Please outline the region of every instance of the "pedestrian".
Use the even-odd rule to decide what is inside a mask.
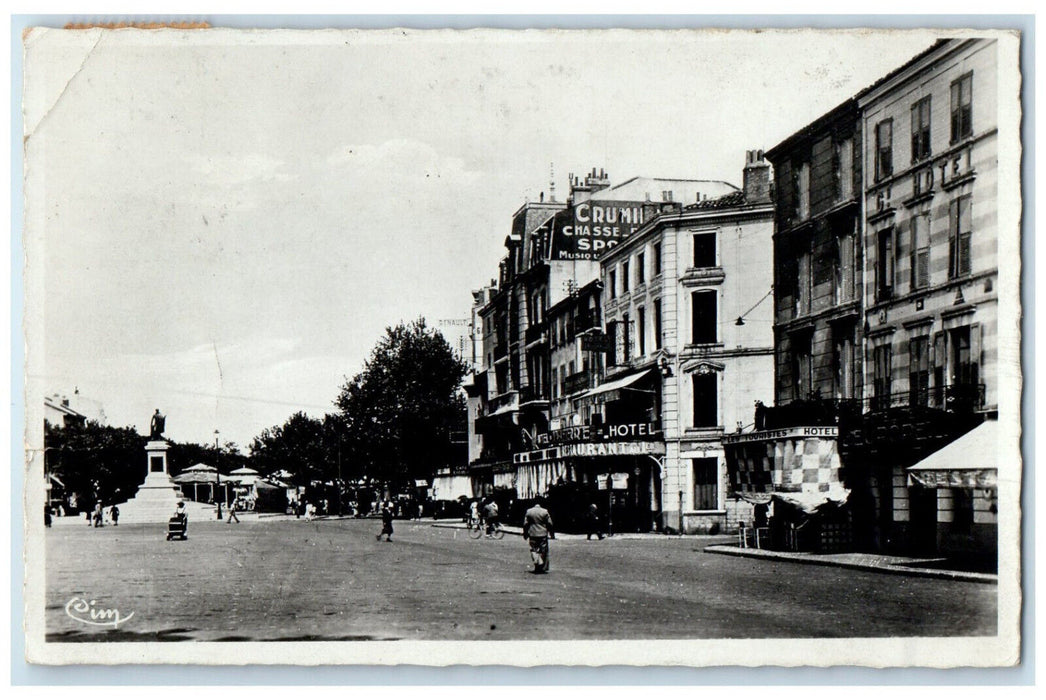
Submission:
[[[387,541],[391,541],[391,537],[393,533],[393,523],[394,507],[391,501],[387,501],[383,504],[381,513],[382,523],[382,529],[376,538],[379,542],[384,535]]]
[[[485,506],[483,512],[484,517],[486,524],[486,537],[492,537],[494,530],[498,527],[499,517],[499,509],[495,500],[492,497]]]
[[[45,527],[52,527],[52,509],[50,504],[45,504],[44,513]]]
[[[227,524],[231,524],[234,519],[238,524],[240,521],[237,514],[239,509],[240,503],[239,499],[234,499],[229,507],[228,512]]]
[[[110,507],[109,516],[114,526],[118,526],[118,520],[120,512],[118,507],[115,504]]]
[[[315,513],[315,505],[311,502],[306,502],[304,509],[305,511],[305,519],[308,523],[312,521]]]
[[[103,509],[100,500],[96,505],[93,515],[94,527],[103,527]]]
[[[604,539],[604,535],[598,508],[597,504],[593,502],[589,506],[587,520],[587,540],[591,540],[592,534],[597,534],[599,540]]]
[[[553,535],[553,523],[549,512],[545,507],[545,497],[538,496],[536,503],[525,514],[523,530],[523,537],[529,541],[531,556],[534,566],[533,573],[538,574],[547,573],[549,569],[549,537]]]

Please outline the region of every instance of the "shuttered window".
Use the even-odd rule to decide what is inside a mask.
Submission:
[[[926,215],[915,216],[912,220],[911,285],[912,289],[920,289],[928,287],[930,283],[930,216]]]
[[[971,253],[972,221],[971,198],[968,194],[953,201],[950,206],[949,225],[949,278],[955,278],[971,273]]]
[[[692,462],[693,484],[693,496],[692,509],[697,510],[716,510],[718,506],[718,458],[693,458]]]
[[[968,73],[951,84],[951,142],[955,143],[972,135],[972,73]]]

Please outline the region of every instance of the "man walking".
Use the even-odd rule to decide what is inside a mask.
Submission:
[[[111,506],[109,513],[110,518],[114,526],[117,526],[120,512],[118,507],[115,504]]]
[[[539,495],[536,504],[526,511],[523,529],[523,536],[529,541],[531,556],[534,563],[533,574],[547,573],[549,569],[549,548],[548,541],[553,531],[553,523],[549,512],[545,507],[545,499]]]
[[[227,524],[231,524],[234,519],[238,523],[240,523],[237,513],[239,508],[239,499],[234,499],[229,506],[228,513]]]
[[[393,519],[394,511],[392,501],[385,501],[382,506],[381,516],[383,525],[381,532],[377,535],[377,540],[380,541],[383,535],[386,537],[386,542],[391,541],[391,537],[393,533]]]
[[[598,535],[598,540],[604,540],[604,534],[597,504],[593,502],[589,506],[587,518],[587,540],[591,540],[593,534]]]

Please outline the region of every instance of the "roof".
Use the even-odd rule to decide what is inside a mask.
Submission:
[[[834,121],[843,117],[848,110],[856,110],[859,99],[863,97],[905,70],[913,64],[921,60],[949,42],[959,40],[953,39],[941,39],[906,62],[830,110],[798,130],[767,151],[766,156],[769,160],[774,161],[786,150],[790,149],[801,141],[823,130]]]
[[[696,201],[698,192],[703,196],[716,198],[737,191],[737,187],[725,181],[715,180],[655,178],[636,176],[621,183],[593,193],[588,200],[595,201],[641,201],[662,202],[662,192],[672,191],[672,201],[683,203],[690,201]]]
[[[731,208],[744,206],[747,202],[744,192],[739,190],[714,199],[708,199],[688,205],[684,208],[686,211],[697,210]]]

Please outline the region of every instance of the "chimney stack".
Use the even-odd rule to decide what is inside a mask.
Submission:
[[[761,204],[770,202],[770,165],[765,159],[763,150],[748,150],[746,154],[746,161],[743,171],[743,190],[745,201],[749,204]]]

